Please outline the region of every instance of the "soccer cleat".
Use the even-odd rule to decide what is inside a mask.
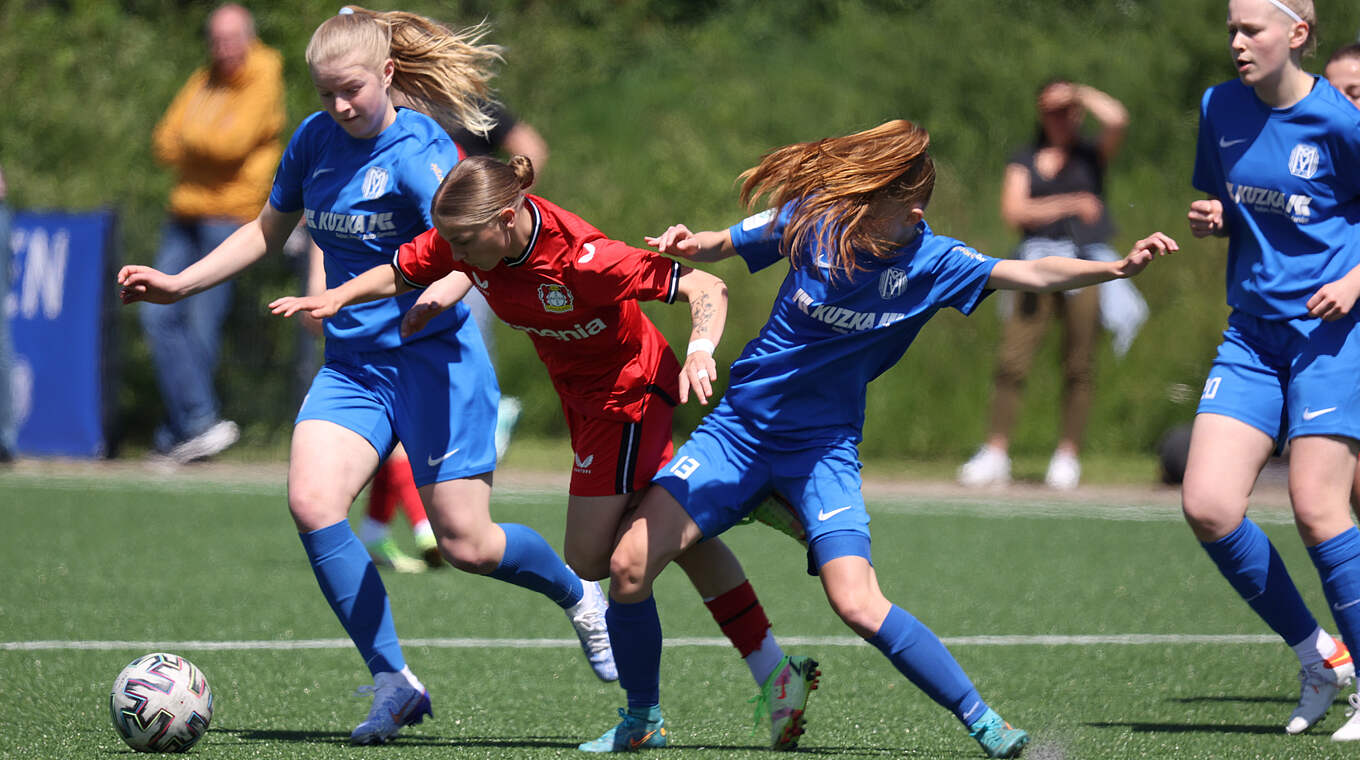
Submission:
[[[754,722],[757,728],[763,715],[768,714],[770,721],[771,748],[778,751],[796,749],[800,737],[804,732],[806,704],[811,691],[818,687],[821,673],[815,660],[802,656],[785,656],[751,701],[755,703]]]
[[[961,485],[972,487],[1009,485],[1010,480],[1011,460],[1003,450],[984,445],[958,470],[958,480]]]
[[[1299,734],[1318,722],[1327,712],[1339,690],[1353,682],[1355,670],[1351,655],[1344,643],[1336,639],[1337,650],[1331,657],[1303,668],[1299,671],[1300,693],[1299,701],[1284,729],[1290,734]]]
[[[1049,463],[1045,477],[1045,483],[1048,487],[1058,490],[1071,490],[1076,488],[1079,483],[1081,471],[1080,463],[1077,457],[1068,451],[1055,451]]]
[[[443,566],[444,559],[437,545],[437,538],[431,533],[414,535],[416,547],[426,565],[431,569],[437,569]]]
[[[375,565],[382,567],[387,567],[403,573],[420,573],[425,571],[427,567],[425,562],[405,554],[397,545],[390,535],[367,544],[366,547]]]
[[[789,502],[778,493],[772,492],[767,498],[758,503],[742,524],[758,522],[773,528],[806,546],[807,542],[806,530]]]
[[[969,727],[969,735],[976,740],[989,758],[1017,758],[1030,739],[1025,731],[1013,728],[1007,723],[993,710],[989,708],[983,715]]]
[[[1343,742],[1360,740],[1360,694],[1353,693],[1347,698],[1351,707],[1347,711],[1348,720],[1335,732],[1331,736],[1332,741]]]
[[[373,693],[373,703],[367,718],[351,732],[351,744],[358,745],[382,744],[388,741],[403,727],[422,722],[425,716],[433,717],[428,691],[411,687],[404,676],[399,673],[379,673],[374,676],[375,685],[360,686],[355,695]]]
[[[596,739],[579,745],[578,749],[585,752],[601,753],[606,752],[628,752],[640,749],[665,747],[667,743],[667,733],[659,706],[653,706],[639,711],[619,709],[620,723]]]
[[[565,610],[576,632],[582,648],[595,674],[604,682],[618,681],[618,674],[609,638],[605,617],[607,600],[597,582],[582,580],[583,596],[578,602]]]
[[[240,438],[239,427],[231,420],[219,420],[201,433],[174,446],[168,453],[168,457],[179,464],[184,464],[214,456],[236,443]]]

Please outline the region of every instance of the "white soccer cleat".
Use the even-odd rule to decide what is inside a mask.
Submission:
[[[576,632],[582,648],[595,674],[604,682],[618,681],[618,674],[609,638],[605,617],[608,602],[597,582],[582,580],[583,592],[582,598],[574,605],[566,609],[566,613]]]
[[[1350,652],[1342,642],[1337,641],[1338,650],[1326,660],[1308,666],[1300,670],[1299,676],[1301,692],[1298,704],[1285,727],[1287,734],[1298,734],[1304,732],[1324,717],[1339,690],[1353,682],[1355,670]],[[1355,738],[1360,739],[1360,722],[1354,727]],[[1342,731],[1351,726],[1349,721]]]
[[[998,486],[1007,485],[1010,481],[1011,461],[1006,452],[991,446],[984,445],[958,470],[958,483],[969,487]]]
[[[214,456],[236,443],[240,438],[239,428],[232,420],[220,420],[201,433],[176,445],[167,455],[178,464],[184,464]]]
[[[428,691],[412,687],[403,674],[394,672],[385,672],[374,675],[374,685],[361,686],[355,694],[373,694],[373,703],[367,718],[351,732],[351,744],[358,745],[382,744],[393,738],[402,727],[422,722],[425,716],[433,716]]]
[[[1332,741],[1343,742],[1360,740],[1360,694],[1353,693],[1347,698],[1351,707],[1347,710],[1348,720],[1331,737]]]
[[[1071,490],[1076,488],[1080,480],[1081,468],[1078,458],[1069,452],[1063,451],[1055,451],[1050,461],[1045,477],[1045,482],[1048,487],[1058,490]]]

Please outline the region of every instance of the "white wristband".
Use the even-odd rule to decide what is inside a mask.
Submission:
[[[708,339],[696,339],[689,342],[686,354],[687,356],[696,352],[701,351],[708,352],[711,356],[714,352],[716,347],[713,341]]]

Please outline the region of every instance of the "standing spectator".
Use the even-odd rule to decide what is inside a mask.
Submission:
[[[1007,166],[1001,193],[1002,218],[1024,235],[1016,254],[1021,261],[1053,256],[1112,262],[1121,258],[1106,244],[1114,230],[1103,199],[1105,170],[1123,142],[1129,113],[1118,100],[1094,88],[1059,79],[1041,86],[1037,99],[1039,122],[1034,143],[1014,154]],[[1074,489],[1080,478],[1079,452],[1091,398],[1092,357],[1101,317],[1101,290],[1094,287],[1063,292],[1018,294],[1003,332],[988,437],[981,449],[959,469],[959,482],[969,486],[1004,484],[1010,480],[1009,438],[1019,411],[1024,382],[1051,317],[1063,322],[1063,393],[1061,435],[1044,478],[1051,488]],[[1132,320],[1131,331],[1136,332],[1146,308],[1135,291],[1123,290]],[[1102,125],[1098,138],[1092,142],[1081,135],[1084,114],[1089,113]]]
[[[17,427],[15,419],[11,383],[11,374],[13,370],[13,351],[7,302],[10,290],[10,276],[12,257],[10,242],[10,212],[7,202],[7,187],[2,171],[0,171],[0,463],[11,462],[17,450]]]
[[[257,40],[251,14],[241,5],[225,4],[211,14],[206,29],[211,62],[191,75],[155,129],[152,142],[157,159],[175,170],[177,177],[154,266],[164,272],[180,272],[220,244],[237,228],[254,218],[266,199],[282,150],[278,137],[284,123],[281,55]],[[236,442],[240,434],[234,422],[222,419],[214,384],[222,325],[230,306],[231,286],[225,282],[199,297],[167,305],[144,304],[141,313],[165,410],[165,419],[155,432],[154,449],[181,463],[215,455]]]

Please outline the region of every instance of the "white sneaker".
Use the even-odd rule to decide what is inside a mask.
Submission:
[[[964,486],[975,487],[1010,484],[1011,461],[1006,452],[991,446],[984,445],[958,470],[958,482]]]
[[[1351,656],[1345,645],[1338,641],[1338,650],[1329,658],[1300,669],[1299,676],[1301,693],[1298,704],[1285,727],[1286,733],[1299,735],[1324,717],[1339,690],[1353,682],[1355,670]],[[1360,721],[1353,729],[1356,739],[1360,739]]]
[[[584,652],[597,677],[606,682],[618,681],[618,674],[611,647],[605,618],[607,600],[597,582],[582,580],[583,594],[580,601],[566,609],[566,613],[577,634]]]
[[[522,403],[516,397],[502,396],[499,402],[494,439],[498,459],[504,457],[511,439],[512,433],[522,410]]]
[[[1347,712],[1348,718],[1347,722],[1331,736],[1332,741],[1343,742],[1360,740],[1360,694],[1353,693],[1348,696],[1348,701],[1351,707]]]
[[[216,455],[237,442],[240,436],[238,426],[231,420],[219,420],[203,432],[178,444],[170,450],[168,456],[176,462],[184,464]]]
[[[1081,468],[1079,461],[1075,455],[1065,451],[1055,451],[1050,461],[1045,477],[1045,483],[1051,488],[1059,490],[1071,490],[1077,487],[1080,479]]]
[[[373,703],[367,718],[351,732],[351,743],[357,745],[383,744],[392,738],[402,727],[422,722],[425,716],[432,716],[429,693],[422,688],[414,688],[402,673],[386,672],[374,675],[374,685],[360,686],[355,695],[373,693]]]

